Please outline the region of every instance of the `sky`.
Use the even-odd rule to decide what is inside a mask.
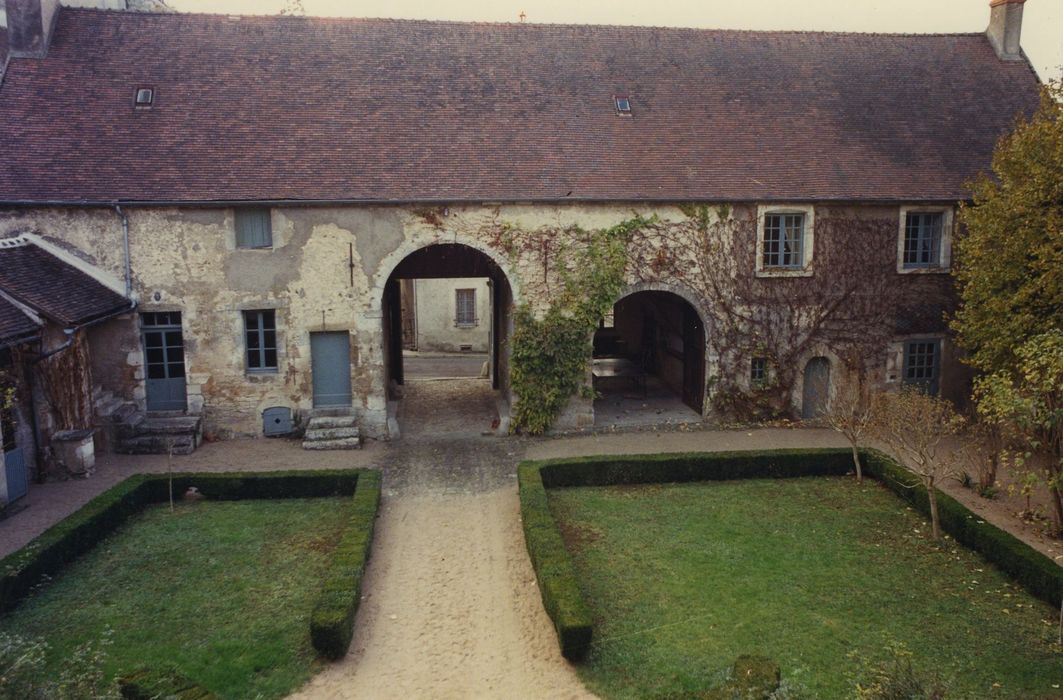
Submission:
[[[302,0],[307,15],[503,22],[517,22],[523,11],[527,22],[554,23],[641,25],[703,28],[928,33],[979,32],[987,27],[990,12],[988,0],[579,0],[438,0],[429,3],[422,0]],[[1063,77],[1063,0],[1028,0],[1024,12],[1022,45],[1043,80]],[[168,0],[176,10],[237,14],[266,14],[279,12],[287,0]]]

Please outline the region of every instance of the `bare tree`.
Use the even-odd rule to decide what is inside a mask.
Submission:
[[[861,367],[852,372],[848,382],[841,385],[831,403],[825,418],[830,427],[844,436],[850,443],[857,482],[862,483],[862,469],[858,450],[871,432],[875,409],[875,399],[878,395],[869,389],[865,368]]]
[[[886,447],[891,456],[902,465],[908,467],[919,479],[927,490],[931,513],[933,539],[941,539],[940,523],[935,486],[938,481],[956,473],[963,456],[962,444],[958,439],[966,423],[949,401],[929,395],[915,387],[904,387],[897,393],[879,393],[873,413],[873,433]]]

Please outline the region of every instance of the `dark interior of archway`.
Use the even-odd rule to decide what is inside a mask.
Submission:
[[[595,374],[597,383],[609,382],[614,386],[630,381],[632,389],[645,391],[646,382],[654,378],[681,398],[685,404],[700,414],[703,410],[705,379],[705,342],[704,327],[698,313],[686,300],[670,292],[658,291],[643,291],[624,297],[614,305],[612,314],[604,319],[594,337]]]
[[[384,345],[388,383],[404,384],[402,335],[401,280],[410,279],[487,278],[491,280],[492,299],[491,308],[491,352],[492,386],[496,389],[506,389],[508,369],[502,349],[507,330],[512,296],[511,288],[503,271],[490,257],[471,247],[459,244],[436,244],[415,251],[402,260],[391,274],[386,285],[382,308],[384,319]]]

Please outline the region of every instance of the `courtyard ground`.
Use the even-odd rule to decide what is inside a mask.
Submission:
[[[403,422],[403,439],[390,443],[369,441],[361,451],[305,452],[297,440],[247,439],[205,444],[191,456],[173,458],[174,470],[205,471],[373,467],[383,470],[384,497],[352,646],[347,656],[310,681],[298,698],[512,697],[572,698],[591,697],[569,664],[560,657],[551,623],[543,610],[520,530],[515,467],[521,460],[582,455],[846,446],[838,434],[823,429],[687,430],[598,433],[537,439],[485,437],[480,434],[491,422],[494,397],[487,380],[409,382],[398,413]],[[25,510],[0,524],[0,556],[15,550],[102,491],[135,472],[166,472],[167,457],[110,455],[100,458],[96,475],[86,480],[32,486]],[[1047,541],[1013,523],[971,492],[955,487],[962,500],[1047,553],[1063,554],[1057,541]]]

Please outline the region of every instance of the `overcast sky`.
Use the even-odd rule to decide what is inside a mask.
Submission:
[[[874,32],[963,32],[984,31],[990,14],[989,0],[562,0],[357,0],[302,0],[308,15],[437,19],[469,21],[518,21],[523,10],[528,22],[643,25],[738,29],[784,29]],[[1063,0],[1028,0],[1025,10],[1022,44],[1043,79],[1060,77],[1063,72]],[[170,6],[183,11],[247,14],[276,13],[284,6],[286,0],[169,0]]]

